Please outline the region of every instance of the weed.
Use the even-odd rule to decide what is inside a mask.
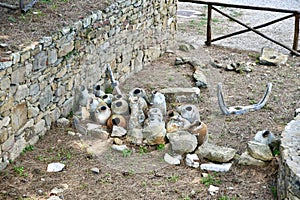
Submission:
[[[173,81],[174,79],[174,77],[170,76],[168,79],[168,81]]]
[[[23,156],[26,152],[30,151],[33,151],[34,150],[34,146],[32,145],[28,145],[22,150],[21,155]]]
[[[11,16],[9,16],[8,18],[8,22],[9,21],[13,23],[16,23],[17,22],[15,17]]]
[[[191,198],[187,195],[183,197],[183,200],[191,200]]]
[[[25,169],[24,166],[14,166],[14,171],[20,176],[22,176],[27,177],[28,175],[29,174],[25,173]]]
[[[108,94],[112,94],[113,90],[113,87],[111,86],[109,86],[105,88],[105,93]]]
[[[128,174],[132,176],[133,175],[135,174],[134,170],[132,169],[131,168],[128,172]]]
[[[154,181],[153,186],[158,186],[162,185],[162,183],[158,181],[156,182],[155,183]]]
[[[271,189],[271,191],[273,195],[274,199],[277,199],[277,187],[276,186],[272,186]]]
[[[222,196],[218,199],[221,200],[235,200],[237,198],[232,197],[234,198],[231,198],[225,195],[226,196]]]
[[[157,147],[157,150],[161,151],[165,149],[165,145],[164,144],[161,144],[157,145],[156,149]]]
[[[220,180],[215,180],[215,179],[214,175],[211,175],[209,173],[207,177],[203,177],[201,180],[201,183],[205,185],[205,186],[214,185],[219,185],[221,183]]]
[[[74,114],[72,110],[68,113],[67,118],[68,119],[69,119],[73,118]]]
[[[143,181],[142,183],[142,187],[147,187],[147,182]]]
[[[179,175],[173,175],[167,178],[169,180],[167,181],[173,182],[177,182],[179,179]]]
[[[124,149],[122,152],[123,157],[127,157],[131,156],[132,152],[132,150],[128,149]]]
[[[148,150],[146,146],[140,146],[139,148],[139,152],[140,154],[144,154],[148,152]]]

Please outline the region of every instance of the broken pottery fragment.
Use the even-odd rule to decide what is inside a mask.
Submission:
[[[130,114],[129,113],[129,106],[127,102],[128,101],[122,100],[124,99],[121,99],[113,101],[111,105],[111,109],[113,114],[126,115]]]
[[[112,106],[111,105],[113,99],[113,95],[111,94],[105,94],[101,96],[101,98],[108,106]]]
[[[198,144],[196,136],[195,136],[190,133],[186,131],[176,131],[178,132],[169,133],[167,134],[167,138],[169,139],[173,153],[175,153],[181,155],[185,153],[189,153],[194,151],[196,148]]]
[[[113,114],[107,121],[107,127],[110,129],[114,128],[113,127],[113,125],[119,126],[125,128],[126,130],[127,126],[127,123],[125,118],[121,115]]]
[[[165,116],[167,112],[166,104],[166,100],[164,95],[162,93],[155,91],[152,94],[152,99],[151,104],[152,102],[152,108],[159,108],[161,111],[163,116]]]
[[[82,106],[86,106],[88,102],[89,95],[88,91],[85,86],[82,85],[80,88],[79,101],[79,105]]]
[[[101,86],[100,85],[96,85],[94,88],[93,93],[96,97],[100,97],[105,94],[101,89]]]
[[[184,105],[179,107],[178,110],[183,118],[187,119],[190,123],[194,123],[196,121],[200,121],[200,116],[198,108],[194,105],[193,105],[187,104],[189,105]]]
[[[96,122],[97,122],[102,125],[106,125],[107,123],[107,121],[111,115],[111,109],[107,106],[102,106],[95,111],[95,116]]]
[[[167,131],[168,133],[175,132],[181,129],[184,129],[190,127],[191,123],[186,119],[184,119],[179,113],[172,111],[169,115],[170,118],[168,122],[166,128],[167,126]]]
[[[140,97],[133,96],[129,97],[129,103],[131,111],[131,112],[128,124],[128,129],[138,128],[142,128],[143,124],[145,120],[145,115],[143,109],[144,111],[147,107],[147,104],[145,100],[141,97]]]
[[[150,103],[148,98],[144,89],[140,88],[135,88],[129,92],[129,97],[139,97],[144,98],[147,103]]]
[[[147,121],[143,130],[143,137],[148,145],[155,145],[164,144],[165,142],[166,129],[165,128],[165,123],[163,120],[163,118],[161,110],[158,108],[151,108],[148,113],[148,117]]]
[[[197,122],[193,123],[189,129],[192,134],[196,135],[196,136],[198,140],[198,145],[201,145],[205,143],[206,141],[207,143],[208,138],[208,134],[207,125],[203,122],[195,121]]]
[[[267,130],[265,130],[257,132],[254,138],[254,141],[264,144],[269,145],[275,141],[276,139],[273,133]]]

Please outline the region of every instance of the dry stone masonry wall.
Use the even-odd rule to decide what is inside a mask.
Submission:
[[[280,149],[281,158],[279,167],[277,188],[278,186],[278,199],[300,200],[300,112],[297,112],[297,115],[294,120],[287,124],[282,134]],[[300,109],[296,110],[300,111]]]
[[[10,160],[14,160],[27,145],[36,143],[40,137],[44,134],[59,117],[68,115],[73,110],[74,95],[76,88],[83,85],[91,91],[95,85],[104,85],[108,80],[105,65],[109,64],[117,80],[121,82],[127,78],[133,73],[142,69],[145,64],[157,58],[174,44],[176,24],[177,0],[118,0],[102,11],[98,11],[50,36],[33,43],[19,52],[15,52],[0,59],[0,170],[4,169]]]

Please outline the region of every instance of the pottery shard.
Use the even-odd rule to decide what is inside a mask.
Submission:
[[[251,141],[247,143],[247,148],[249,153],[252,157],[257,159],[260,160],[265,161],[269,161],[273,159],[273,156],[270,148],[267,144],[263,144],[258,142],[252,141]]]
[[[232,148],[223,147],[208,143],[204,143],[203,145],[198,148],[197,152],[200,157],[203,157],[211,161],[220,162],[227,162],[231,160],[235,156],[236,152],[236,150]]]

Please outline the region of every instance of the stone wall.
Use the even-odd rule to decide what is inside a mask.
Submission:
[[[283,130],[282,136],[280,150],[281,159],[279,164],[278,181],[277,183],[278,199],[300,200],[300,113],[298,113],[294,120],[287,124],[284,131]]]
[[[142,69],[145,64],[157,58],[174,44],[176,24],[177,0],[118,0],[102,11],[98,11],[49,37],[45,37],[19,52],[15,52],[0,61],[0,170],[4,169],[10,160],[14,160],[27,145],[36,143],[40,136],[44,135],[50,128],[52,123],[62,116],[66,116],[73,110],[76,88],[83,85],[91,91],[95,85],[105,85],[109,80],[104,66],[109,63],[116,79],[122,82],[132,74]]]

